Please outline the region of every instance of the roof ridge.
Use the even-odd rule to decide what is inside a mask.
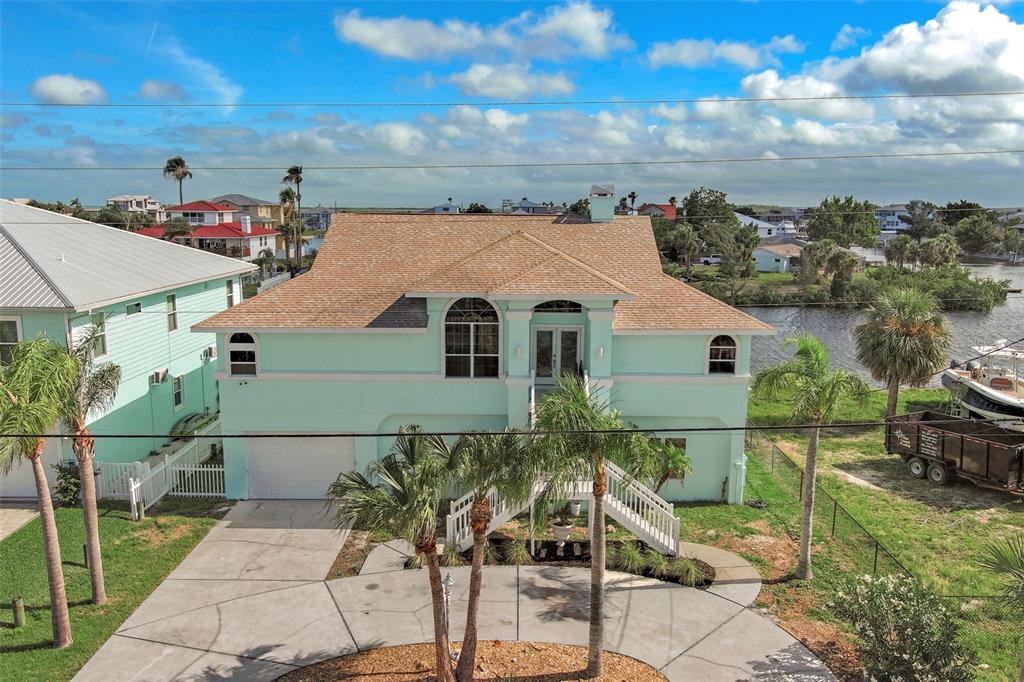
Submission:
[[[47,285],[55,295],[64,303],[66,307],[73,309],[75,307],[64,293],[45,272],[41,266],[25,251],[14,237],[0,223],[0,231],[11,245],[14,250],[18,252]]]
[[[577,267],[582,269],[630,295],[636,294],[630,290],[622,283],[569,254],[549,244],[537,237],[525,231],[520,231],[524,236],[550,251],[558,257],[568,261]],[[539,264],[509,280],[511,282],[539,266]]]

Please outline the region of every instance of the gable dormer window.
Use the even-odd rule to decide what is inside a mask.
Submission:
[[[257,376],[257,350],[255,341],[252,335],[244,332],[238,332],[230,335],[228,342],[228,370],[231,376]]]
[[[730,336],[724,335],[720,335],[713,338],[709,347],[708,364],[708,372],[711,374],[735,374],[736,369],[737,347],[736,341]]]
[[[458,300],[449,307],[445,319],[445,377],[474,378],[497,377],[499,372],[499,320],[497,312],[488,301],[478,298],[464,298]]]

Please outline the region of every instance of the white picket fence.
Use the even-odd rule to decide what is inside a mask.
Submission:
[[[192,497],[221,497],[225,496],[224,466],[213,464],[201,464],[193,466],[177,466],[172,469],[174,480],[172,487],[168,494],[175,496]]]

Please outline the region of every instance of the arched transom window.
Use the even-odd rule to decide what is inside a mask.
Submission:
[[[477,298],[465,298],[457,301],[448,309],[445,320],[445,374],[449,377],[497,377],[499,370],[499,320],[497,312],[486,300]]]
[[[255,340],[250,334],[239,332],[230,335],[228,343],[228,371],[231,376],[255,376],[257,372],[257,353]]]
[[[551,313],[580,313],[583,307],[578,303],[566,300],[553,300],[539,304],[534,307],[534,312]]]
[[[708,369],[709,373],[735,374],[736,364],[736,354],[737,348],[735,340],[731,336],[721,335],[713,338],[709,348],[709,358]]]

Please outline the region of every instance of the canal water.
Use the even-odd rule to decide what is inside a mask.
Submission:
[[[837,309],[821,306],[782,306],[778,307],[743,307],[744,311],[774,326],[778,333],[772,337],[755,337],[752,350],[752,371],[780,362],[791,355],[791,351],[783,346],[786,337],[802,332],[808,332],[822,339],[831,351],[834,362],[848,370],[858,372],[867,377],[869,372],[856,360],[856,349],[852,334],[853,328],[861,321],[862,313],[858,310]],[[1024,337],[1024,295],[1010,293],[1004,305],[998,306],[988,313],[966,312],[950,312],[948,316],[954,337],[951,357],[961,360],[973,357],[972,346],[989,345],[999,339],[1015,340]],[[1011,288],[1024,288],[1024,266],[996,265],[968,265],[975,275],[1011,280]],[[937,377],[931,385],[939,386]]]

